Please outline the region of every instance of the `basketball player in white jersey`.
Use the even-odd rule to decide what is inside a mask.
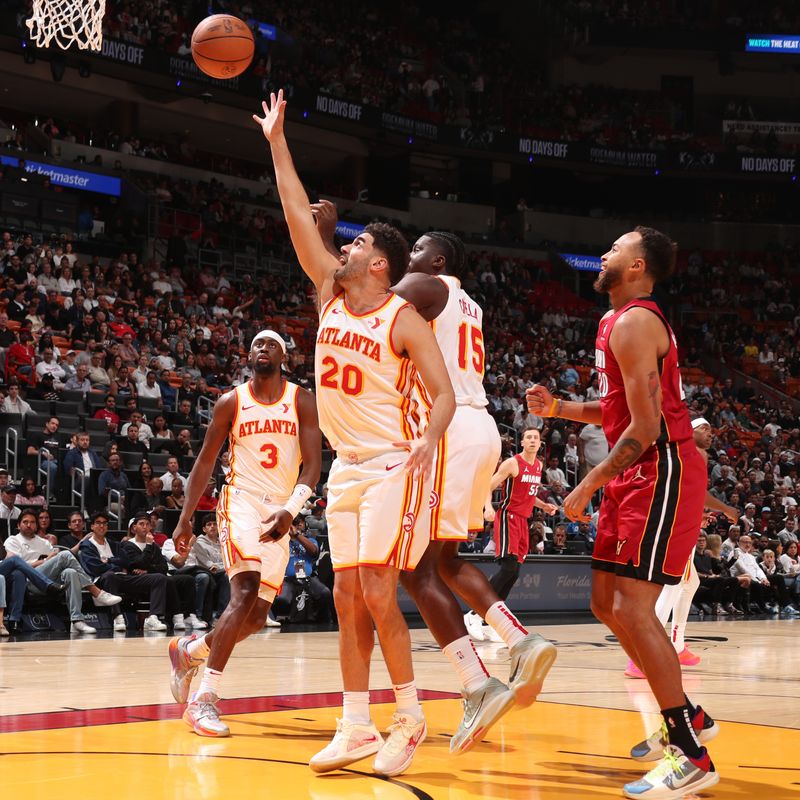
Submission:
[[[451,742],[451,753],[466,753],[516,701],[521,708],[532,704],[555,657],[555,647],[537,634],[529,634],[498,596],[483,573],[474,565],[458,557],[459,542],[466,541],[469,530],[483,529],[483,503],[502,447],[496,425],[486,410],[487,402],[483,386],[484,360],[481,307],[461,288],[460,276],[466,261],[462,240],[448,232],[430,232],[419,238],[412,248],[407,274],[392,289],[413,304],[423,318],[430,321],[453,383],[457,406],[453,421],[439,443],[431,501],[430,544],[416,570],[401,574],[401,582],[413,599],[435,639],[458,674],[464,699],[464,716]],[[511,688],[489,675],[470,639],[453,591],[491,620],[511,651]],[[336,252],[333,241],[336,223],[335,205],[325,201],[314,205],[319,235],[329,252]],[[417,387],[422,397],[427,396],[424,387]]]
[[[171,689],[176,702],[186,703],[194,675],[207,657],[207,664],[199,687],[182,716],[197,735],[213,737],[229,736],[229,727],[220,719],[217,705],[221,676],[236,643],[263,629],[270,606],[281,584],[289,557],[288,530],[319,480],[321,461],[321,438],[314,395],[285,379],[280,370],[286,355],[286,345],[278,333],[264,329],[253,338],[248,358],[254,377],[220,397],[186,487],[186,500],[173,536],[179,551],[191,543],[191,520],[198,501],[207,485],[223,441],[229,441],[230,469],[220,495],[216,515],[225,568],[230,580],[231,600],[213,630],[199,638],[195,635],[173,639],[168,649],[172,666]]]
[[[327,516],[332,562],[337,574],[333,592],[340,624],[340,662],[344,686],[344,713],[332,742],[309,761],[317,772],[332,771],[374,754],[373,770],[382,775],[397,775],[407,769],[427,730],[415,687],[408,628],[397,603],[397,584],[400,570],[413,570],[427,547],[431,467],[436,448],[456,409],[453,390],[432,330],[408,303],[389,289],[402,275],[408,261],[408,247],[399,231],[385,224],[372,224],[336,257],[327,252],[316,230],[308,198],[294,168],[283,130],[285,101],[281,92],[263,104],[264,117],[253,116],[271,146],[279,194],[299,263],[316,287],[321,315],[314,361],[321,427],[337,454],[329,474]],[[369,710],[369,669],[375,625],[398,704],[386,743],[372,723]],[[418,370],[432,399],[430,420],[423,434],[413,395]]]
[[[670,628],[670,639],[678,655],[680,663],[685,666],[698,665],[701,659],[687,648],[685,642],[685,630],[693,599],[700,583],[691,556],[687,564],[680,584],[664,586],[655,607],[655,614],[664,626],[672,616]],[[708,457],[707,450],[711,446],[713,434],[710,424],[704,417],[697,417],[692,420],[693,436],[696,446],[707,463]],[[734,524],[738,518],[738,510],[724,503],[707,491],[705,501],[706,508],[722,512]],[[624,674],[628,677],[644,679],[645,676],[633,660],[629,660]]]

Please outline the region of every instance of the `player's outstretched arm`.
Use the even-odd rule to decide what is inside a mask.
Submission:
[[[406,469],[413,471],[415,475],[424,476],[430,472],[433,456],[439,441],[449,425],[455,412],[455,395],[440,349],[431,328],[413,308],[405,307],[397,316],[391,335],[391,344],[396,353],[406,353],[417,369],[433,402],[429,424],[421,438],[410,442],[394,444],[410,449],[411,454],[406,464]]]
[[[294,519],[304,506],[306,501],[311,497],[320,477],[321,467],[321,438],[315,396],[305,389],[298,389],[297,401],[298,405],[299,436],[302,464],[301,471],[291,496],[283,508],[276,511],[263,521],[265,527],[260,537],[261,542],[277,540],[290,531]]]
[[[584,512],[592,496],[598,489],[640,458],[641,454],[659,437],[662,399],[659,365],[659,346],[666,334],[663,324],[656,315],[645,309],[634,308],[621,317],[614,327],[610,343],[622,374],[627,404],[632,419],[609,454],[601,463],[594,467],[564,501],[564,511],[571,520],[588,521],[589,517]]]
[[[529,413],[545,418],[551,417],[568,419],[582,423],[600,425],[602,424],[602,414],[600,401],[576,402],[554,397],[550,391],[543,385],[536,384],[526,391],[526,401]]]
[[[185,490],[185,502],[172,538],[186,544],[191,536],[191,519],[201,495],[208,485],[219,452],[231,429],[236,410],[236,394],[234,390],[222,395],[215,405],[211,421],[205,435],[201,449],[190,473]]]
[[[269,103],[262,101],[264,118],[254,114],[253,119],[260,127],[270,145],[275,169],[277,187],[294,248],[302,268],[315,285],[321,305],[327,302],[333,294],[333,273],[340,265],[338,259],[327,251],[317,231],[308,196],[295,169],[284,133],[284,119],[286,102],[281,89],[277,95],[271,94]]]

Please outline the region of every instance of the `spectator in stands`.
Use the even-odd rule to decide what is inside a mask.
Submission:
[[[8,555],[17,555],[35,569],[52,580],[64,585],[67,593],[67,602],[71,623],[71,633],[95,633],[96,630],[84,622],[85,618],[82,612],[82,589],[87,588],[96,606],[110,606],[120,602],[121,598],[104,591],[95,585],[72,553],[67,550],[58,551],[46,540],[36,536],[37,524],[36,514],[32,511],[24,510],[18,520],[18,533],[6,540],[5,545]]]
[[[179,456],[184,457],[194,457],[194,452],[191,443],[191,431],[186,428],[182,428],[179,432],[176,441],[176,449]]]
[[[31,407],[20,395],[19,382],[14,378],[8,385],[8,394],[3,400],[0,409],[3,413],[12,413],[24,415],[30,414],[35,415]]]
[[[17,341],[17,336],[15,332],[8,328],[8,323],[9,319],[8,314],[4,312],[0,312],[0,373],[5,374],[6,355],[9,347]]]
[[[20,517],[21,509],[15,505],[18,490],[16,485],[9,483],[0,489],[0,521],[5,521],[0,523],[0,536],[3,540],[12,533],[12,523]]]
[[[756,507],[753,502],[745,504],[744,513],[739,519],[739,526],[742,531],[746,533],[750,533],[754,531],[756,523],[755,517]]]
[[[34,348],[31,343],[33,338],[29,330],[24,328],[19,331],[18,341],[12,343],[7,350],[5,371],[7,380],[14,378],[30,387],[36,384],[35,364],[36,357]]]
[[[172,420],[172,424],[193,429],[195,425],[195,421],[192,413],[193,405],[192,401],[186,397],[181,400],[179,395],[178,411],[173,414]],[[188,377],[184,376],[184,382]]]
[[[58,431],[60,424],[58,417],[50,416],[45,423],[42,430],[29,432],[27,439],[27,455],[37,457],[41,452],[41,464],[47,468],[50,479],[50,488],[51,494],[55,492],[59,467],[57,459],[59,446]]]
[[[76,446],[67,451],[63,464],[64,474],[71,479],[77,467],[84,472],[83,484],[81,488],[82,493],[86,493],[89,485],[90,473],[92,469],[102,469],[104,465],[100,457],[90,449],[90,435],[86,432],[79,432],[77,435]]]
[[[163,490],[163,485],[160,478],[156,477],[151,477],[147,483],[145,493],[138,492],[130,494],[128,512],[132,517],[142,512],[161,514],[165,508]]]
[[[557,457],[550,457],[548,460],[548,466],[544,473],[548,484],[552,486],[556,484],[567,487],[568,483],[565,473],[559,466],[559,461]]]
[[[124,402],[130,397],[137,398],[141,388],[141,384],[137,385],[131,377],[129,369],[124,363],[118,370],[115,379],[111,381],[110,386],[109,393],[115,397],[118,402]]]
[[[168,426],[166,418],[163,414],[159,413],[154,417],[152,426],[153,436],[150,448],[151,452],[156,453],[166,450],[174,454],[176,451],[176,436]]]
[[[721,548],[721,558],[726,561],[730,559],[738,548],[741,532],[740,526],[732,525],[728,528],[727,537],[722,543]]]
[[[20,485],[16,500],[16,504],[21,507],[40,506],[46,505],[46,500],[36,483],[32,478],[24,478]]]
[[[122,469],[122,457],[118,454],[112,454],[108,460],[108,466],[100,475],[98,481],[98,492],[99,498],[103,505],[108,505],[115,513],[119,513],[119,505],[115,502],[109,501],[109,492],[113,489],[122,493],[124,499],[125,492],[130,488],[129,478]]]
[[[87,365],[82,364],[75,367],[75,375],[66,379],[64,386],[64,390],[75,391],[80,391],[85,395],[92,390],[91,382],[88,377],[88,369]]]
[[[167,459],[167,470],[164,474],[160,476],[164,491],[170,492],[171,490],[173,479],[180,478],[185,484],[186,478],[179,473],[179,463],[177,458],[173,456]]]
[[[84,518],[82,513],[78,510],[71,512],[67,520],[68,532],[59,538],[58,546],[69,549],[73,554],[77,556],[80,543],[88,535],[86,531]]]
[[[742,534],[739,538],[739,545],[734,552],[735,560],[731,568],[734,575],[747,575],[751,580],[750,587],[751,597],[761,613],[777,611],[777,606],[767,605],[769,596],[770,582],[759,565],[753,553],[753,542],[751,536]]]
[[[125,435],[121,436],[117,439],[120,454],[129,453],[137,453],[142,455],[143,459],[148,459],[149,451],[145,444],[139,440],[139,425],[132,423],[127,423],[125,426],[126,430]]]
[[[106,421],[109,434],[116,434],[118,430],[120,422],[120,418],[116,411],[116,398],[112,395],[108,395],[105,399],[105,407],[97,409],[93,416],[94,419],[103,419]]]
[[[299,517],[291,527],[289,533],[289,548],[290,554],[281,591],[273,603],[274,616],[291,616],[302,613],[304,620],[326,622],[331,619],[332,595],[329,589],[313,574],[316,558],[320,552],[317,541],[306,529],[304,517]],[[310,599],[312,606],[309,614],[306,607]]]
[[[800,612],[791,605],[789,590],[783,572],[783,565],[776,560],[775,552],[770,549],[765,549],[762,555],[761,568],[769,581],[772,591],[772,597],[777,600],[780,613],[785,616],[799,616]]]
[[[52,348],[46,348],[42,354],[42,360],[36,366],[36,373],[39,380],[46,374],[53,377],[55,386],[61,386],[62,382],[65,378],[65,372],[55,359]]]
[[[786,582],[787,588],[795,599],[794,604],[796,608],[800,599],[800,558],[798,555],[798,542],[789,542],[779,560],[783,568],[784,579]]]
[[[185,503],[184,482],[180,476],[175,476],[172,480],[170,493],[166,496],[165,504],[167,508],[176,509],[182,509]]]
[[[778,537],[784,549],[784,551],[790,542],[798,543],[798,533],[797,535],[798,524],[795,518],[786,517],[784,520],[784,526],[778,533]]]
[[[227,606],[230,599],[230,583],[224,565],[215,514],[207,514],[203,519],[203,535],[199,536],[193,544],[188,555],[187,566],[192,566],[204,571],[209,575],[214,585],[215,597],[213,616],[213,620],[218,619]],[[202,616],[201,612],[204,606],[204,598],[198,600],[198,611],[195,616]]]
[[[218,500],[215,495],[216,487],[216,480],[213,476],[210,477],[207,485],[198,501],[197,508],[198,511],[213,511],[217,508]]]
[[[567,541],[567,536],[566,531],[563,525],[557,525],[553,533],[553,538],[552,543],[548,541],[544,543],[543,552],[546,555],[574,555],[574,551]]]
[[[57,545],[58,541],[53,529],[52,517],[49,511],[43,508],[37,512],[37,528],[36,535],[44,538],[52,544]]]
[[[130,422],[124,424],[121,431],[122,435],[125,436],[130,426],[135,425],[138,429],[137,433],[138,441],[144,444],[149,452],[150,443],[153,437],[153,432],[150,426],[144,420],[144,416],[141,410],[137,408],[130,413]]]
[[[42,572],[35,569],[17,555],[7,555],[5,550],[0,544],[0,555],[3,559],[0,563],[0,636],[6,636],[18,632],[21,623],[25,597],[28,581],[42,593],[56,600],[63,598],[66,587],[48,577]],[[3,619],[7,608],[7,616]]]
[[[95,350],[90,357],[90,363],[88,371],[88,377],[92,385],[92,388],[107,391],[110,387],[111,383],[111,379],[103,365],[103,355],[101,351]]]

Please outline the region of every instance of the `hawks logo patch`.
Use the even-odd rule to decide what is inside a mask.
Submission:
[[[409,512],[404,515],[403,522],[403,531],[407,533],[413,531],[415,525],[416,519],[415,515],[411,512]]]
[[[438,492],[432,490],[430,494],[429,501],[429,508],[433,509],[439,506],[440,502],[440,498]]]

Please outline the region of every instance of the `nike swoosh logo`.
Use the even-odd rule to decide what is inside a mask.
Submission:
[[[337,314],[341,313],[341,310],[337,308],[333,308],[331,312],[333,314]]]
[[[385,470],[388,471],[395,469],[396,467],[400,466],[405,462],[398,462],[397,464],[391,465],[392,466],[388,465],[385,466]]]
[[[463,724],[465,728],[470,729],[474,724],[476,719],[479,712],[482,707],[485,698],[485,694],[481,698],[480,702],[474,712],[469,719],[465,717]]]
[[[255,407],[255,405],[250,405],[248,406],[242,406],[242,411],[246,411],[251,409]]]

